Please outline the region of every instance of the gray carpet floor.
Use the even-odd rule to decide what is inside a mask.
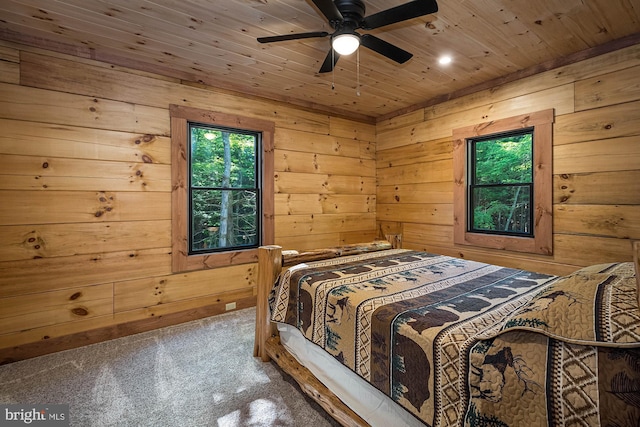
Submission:
[[[0,402],[24,404],[69,404],[71,426],[214,426],[225,427],[248,426],[277,426],[334,427],[338,425],[302,393],[294,382],[272,363],[264,363],[252,357],[253,347],[255,310],[251,308],[71,350],[0,366]]]

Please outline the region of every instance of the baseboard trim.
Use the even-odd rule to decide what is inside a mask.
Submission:
[[[188,310],[125,323],[49,339],[0,350],[0,365],[11,363],[39,356],[80,347],[165,327],[246,308],[256,306],[256,296],[236,299],[236,309],[228,311],[224,302]]]

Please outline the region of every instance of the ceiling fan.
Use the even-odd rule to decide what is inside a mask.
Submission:
[[[365,5],[363,0],[312,0],[329,22],[331,26],[335,31],[331,34],[324,31],[291,34],[257,38],[258,42],[265,43],[331,36],[331,48],[318,72],[323,73],[332,71],[340,56],[350,54],[356,51],[360,45],[368,48],[398,63],[404,63],[414,55],[371,34],[360,34],[356,32],[357,29],[370,30],[433,13],[438,11],[436,0],[415,0],[365,17]]]

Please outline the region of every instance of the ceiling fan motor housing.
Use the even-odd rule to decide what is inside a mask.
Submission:
[[[331,25],[336,29],[342,25],[352,27],[354,29],[359,27],[361,22],[364,18],[366,10],[364,2],[361,0],[334,0],[334,3],[341,14],[343,18],[343,22],[337,21],[332,21]]]

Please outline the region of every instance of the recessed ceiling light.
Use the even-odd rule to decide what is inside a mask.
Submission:
[[[442,65],[446,65],[452,62],[452,58],[449,56],[443,56],[439,58],[438,62]]]

